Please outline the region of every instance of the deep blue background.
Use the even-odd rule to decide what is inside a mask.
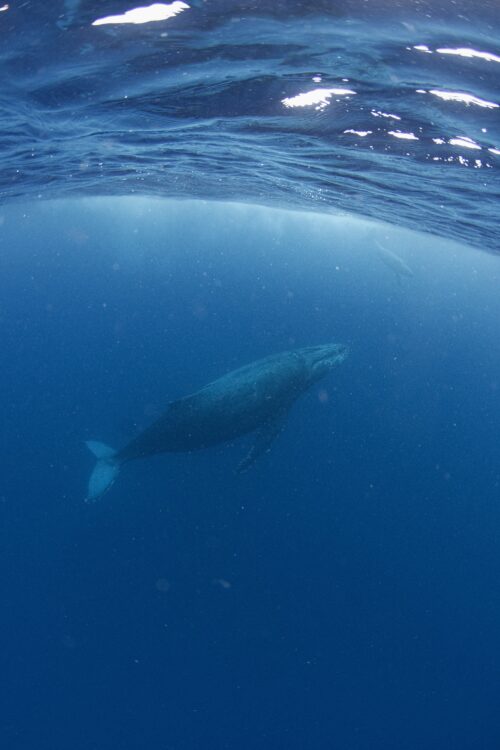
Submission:
[[[7,749],[67,750],[237,748],[383,750],[493,750],[500,745],[498,698],[500,605],[498,411],[500,405],[498,259],[439,240],[361,222],[219,204],[156,202],[129,199],[2,208],[0,249],[1,421],[2,471],[0,494],[1,638],[1,743]],[[232,473],[249,441],[191,455],[169,455],[126,466],[111,491],[95,506],[82,503],[93,461],[82,441],[94,437],[117,447],[156,416],[167,403],[231,369],[272,352],[333,340],[350,344],[350,359],[297,403],[272,451],[241,477]],[[416,274],[400,284],[372,252],[375,237],[404,256]]]

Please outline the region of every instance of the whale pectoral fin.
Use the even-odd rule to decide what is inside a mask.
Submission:
[[[236,473],[240,474],[244,472],[264,453],[270,450],[271,445],[274,440],[282,430],[288,412],[280,412],[275,418],[265,423],[258,432],[254,443],[251,447],[247,454],[240,463],[236,469]]]

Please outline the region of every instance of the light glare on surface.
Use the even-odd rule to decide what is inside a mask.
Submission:
[[[463,103],[467,105],[473,104],[485,108],[499,108],[498,104],[493,102],[487,101],[466,93],[435,90],[429,90],[429,93],[434,95],[446,101],[454,101]]]
[[[481,150],[481,146],[480,146],[471,139],[465,136],[459,137],[449,139],[448,143],[451,145],[461,146],[466,148],[473,149]]]
[[[156,3],[146,7],[138,7],[125,12],[124,14],[104,17],[93,21],[92,25],[96,26],[110,24],[140,24],[157,21],[162,21],[174,17],[191,6],[181,0],[175,0],[171,4]]]
[[[342,96],[349,95],[353,95],[357,92],[348,89],[340,88],[320,88],[307,92],[301,93],[293,97],[288,97],[281,100],[283,105],[288,108],[312,106],[316,105],[315,109],[324,109],[330,102],[331,96],[336,95]]]
[[[395,114],[387,113],[381,111],[371,110],[371,115],[378,117],[389,118],[397,120],[401,120],[401,117]]]
[[[368,135],[372,134],[373,131],[367,130],[368,131],[363,131],[352,129],[347,129],[343,131],[346,134],[352,134],[357,135],[361,137],[365,137]]]
[[[500,63],[500,57],[492,53],[478,51],[471,48],[439,48],[435,51],[441,54],[456,55],[468,58],[478,58],[490,62],[492,61]]]
[[[401,139],[412,140],[419,140],[418,137],[414,134],[410,132],[392,131],[388,131],[388,134]]]
[[[492,53],[476,50],[472,48],[461,47],[459,48],[446,48],[438,48],[434,51],[439,54],[461,56],[459,57],[481,59],[488,62],[500,62],[500,57]],[[422,52],[433,54],[433,52],[426,44],[420,44],[418,45],[413,45],[412,49]]]

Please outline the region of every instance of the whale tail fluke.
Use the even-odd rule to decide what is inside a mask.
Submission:
[[[99,441],[86,441],[86,445],[98,460],[93,470],[89,480],[88,491],[85,502],[94,502],[100,498],[111,486],[119,473],[120,463],[115,457],[117,452],[108,446],[100,442]]]

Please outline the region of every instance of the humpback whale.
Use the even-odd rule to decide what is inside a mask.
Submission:
[[[272,442],[281,430],[289,410],[298,397],[313,384],[346,359],[349,350],[344,344],[333,343],[324,345],[301,348],[272,355],[228,373],[194,393],[171,403],[164,414],[121,449],[117,451],[98,441],[86,441],[86,445],[98,459],[89,481],[86,501],[96,501],[113,484],[122,465],[129,461],[165,452],[189,452],[234,439],[251,432],[256,432],[255,442],[237,468],[238,473],[246,470],[260,455],[268,450]]]

